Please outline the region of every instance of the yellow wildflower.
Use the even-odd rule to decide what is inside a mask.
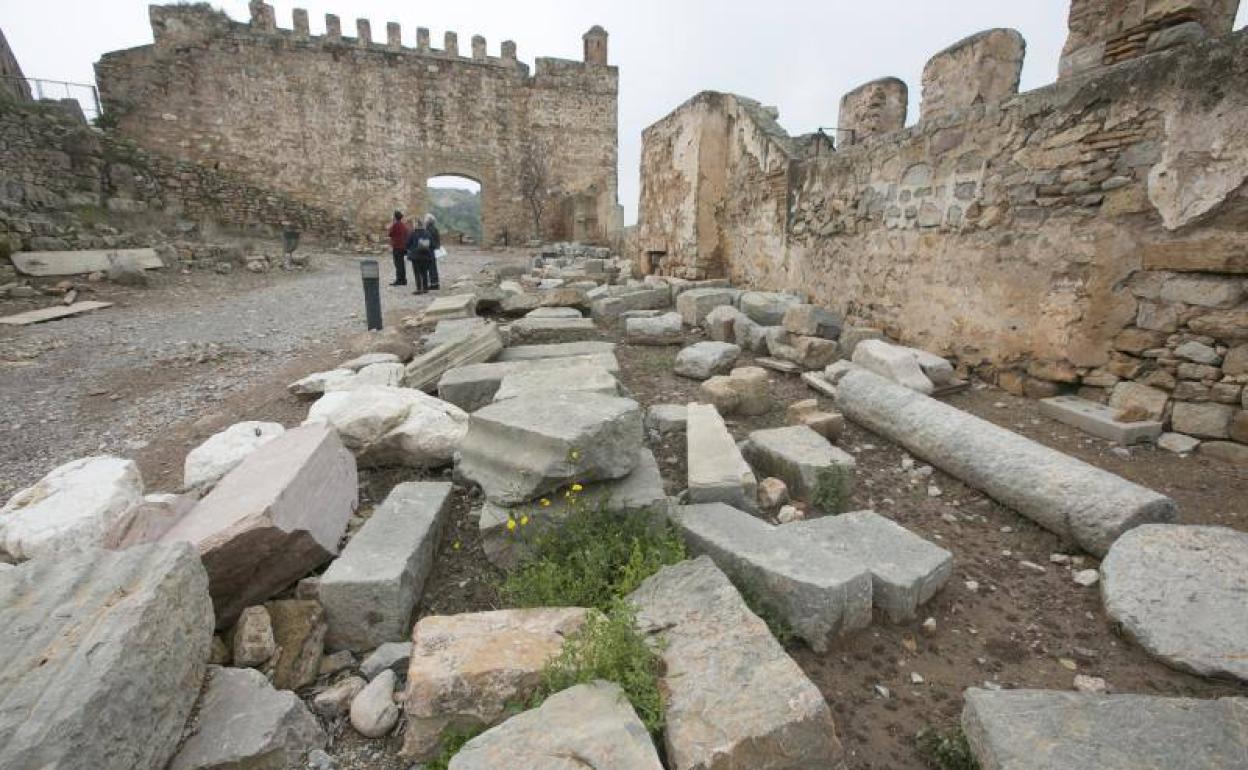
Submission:
[[[516,520],[512,518],[509,518],[506,526],[509,531],[514,531],[517,525]]]
[[[529,521],[529,517],[526,515],[522,515],[519,522],[522,527],[527,525]]]
[[[540,505],[544,507],[548,507],[551,503],[549,499],[543,497],[540,501]]]
[[[583,490],[583,486],[578,483],[574,483],[571,487],[572,492],[579,492]]]
[[[570,452],[570,459],[575,460],[579,458],[579,450],[573,448]]]
[[[461,542],[457,540],[453,544],[453,550],[457,550],[456,551],[460,550],[461,546]]]

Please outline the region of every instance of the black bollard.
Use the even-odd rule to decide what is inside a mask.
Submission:
[[[383,329],[380,295],[380,278],[378,261],[370,259],[360,260],[360,265],[366,310],[367,326],[368,330],[379,330]]]

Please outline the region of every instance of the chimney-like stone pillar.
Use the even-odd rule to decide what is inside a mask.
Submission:
[[[341,21],[337,15],[331,14],[325,14],[326,40],[330,42],[340,42],[342,38]]]
[[[400,24],[395,22],[388,22],[386,27],[387,31],[387,46],[392,50],[398,50],[402,48],[401,29]]]
[[[583,59],[585,63],[596,65],[606,65],[608,61],[608,33],[600,26],[596,25],[583,35],[584,51]]]
[[[483,61],[487,59],[487,41],[482,35],[475,35],[472,39],[472,56],[474,60]]]
[[[357,44],[361,46],[366,46],[370,45],[372,41],[371,30],[371,25],[368,19],[359,18],[356,22],[357,34]]]
[[[309,15],[307,10],[302,8],[294,8],[292,12],[293,27],[296,38],[307,39],[310,35]]]
[[[457,33],[448,31],[444,35],[444,51],[447,56],[454,57],[458,57],[458,40]]]

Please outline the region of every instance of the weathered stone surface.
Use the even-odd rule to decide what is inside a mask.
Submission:
[[[326,383],[325,388],[326,393],[344,390],[350,390],[370,386],[399,387],[405,375],[405,368],[403,364],[391,362],[373,364],[360,369],[354,376],[348,379],[337,379]]]
[[[356,676],[349,676],[331,685],[313,697],[311,709],[319,715],[329,719],[340,718],[349,714],[351,702],[367,684],[366,679]]]
[[[868,82],[848,92],[841,98],[838,114],[837,147],[847,147],[859,143],[870,137],[899,130],[905,126],[908,101],[908,90],[904,81],[894,77],[887,77]]]
[[[475,294],[463,294],[459,295],[436,297],[424,311],[425,318],[432,320],[452,320],[472,317],[476,315],[477,298]]]
[[[765,326],[782,326],[787,309],[801,304],[801,299],[791,294],[776,292],[746,291],[739,295],[737,302],[738,309],[756,323]]]
[[[745,458],[758,472],[784,480],[793,496],[810,502],[826,513],[838,513],[844,511],[853,490],[856,463],[853,456],[830,444],[827,439],[805,425],[753,431],[741,448]]]
[[[840,337],[844,321],[839,314],[813,304],[796,304],[787,308],[784,314],[782,324],[786,331],[793,335],[815,337],[835,340]]]
[[[504,345],[497,327],[492,323],[447,341],[408,363],[403,384],[408,387],[426,391],[432,391],[446,371],[467,365],[489,361],[503,349]]]
[[[305,425],[323,423],[333,428],[363,466],[399,465],[418,468],[439,467],[448,464],[467,432],[468,415],[458,407],[412,388],[366,386],[351,390],[328,393],[311,406]]]
[[[1177,454],[1184,454],[1192,452],[1201,444],[1201,440],[1177,433],[1168,432],[1162,434],[1157,441],[1158,447]]]
[[[1232,376],[1236,376],[1248,374],[1248,344],[1242,344],[1231,348],[1225,357],[1222,367],[1225,374]]]
[[[540,307],[529,312],[524,316],[527,318],[551,318],[556,319],[579,318],[583,317],[580,311],[574,308],[568,307]]]
[[[232,660],[234,667],[256,667],[268,662],[276,652],[276,646],[271,619],[267,610],[263,605],[244,608],[233,631]]]
[[[1248,534],[1222,527],[1166,525],[1142,525],[1125,534],[1114,543],[1101,565],[1101,583],[1106,612],[1149,652],[1171,666],[1206,676],[1227,676],[1248,680],[1248,601]]]
[[[557,340],[563,341],[574,340],[592,340],[599,337],[599,332],[593,320],[589,318],[536,318],[524,317],[510,324],[511,339],[518,342],[531,343],[547,342]]]
[[[355,357],[339,365],[339,368],[357,372],[367,367],[375,364],[396,363],[402,363],[399,357],[393,353],[387,352],[374,352]]]
[[[449,770],[497,770],[504,767],[514,770],[578,770],[589,767],[599,770],[663,770],[662,765],[647,731],[618,685],[602,680],[575,686],[551,696],[538,708],[517,715],[468,742],[450,761]]]
[[[638,628],[653,639],[665,664],[663,684],[667,697],[666,756],[672,770],[728,767],[761,770],[802,770],[836,766],[842,755],[829,709],[818,690],[771,635],[764,622],[748,609],[737,591],[709,558],[702,557],[664,568],[649,578],[629,598],[638,609]]]
[[[1244,297],[1244,286],[1238,281],[1229,281],[1217,276],[1178,275],[1166,280],[1161,289],[1160,298],[1165,301],[1205,307],[1232,307]]]
[[[704,319],[703,324],[711,340],[719,342],[735,342],[735,333],[734,329],[737,319],[742,316],[740,311],[730,305],[722,305],[712,309]]]
[[[663,315],[651,318],[628,318],[625,323],[625,341],[630,344],[653,345],[678,345],[683,341],[683,335],[682,316],[677,313],[667,313]]]
[[[930,395],[934,389],[934,384],[924,373],[917,360],[907,349],[887,343],[881,340],[868,339],[862,341],[855,347],[852,358],[852,363],[919,393]]]
[[[737,299],[741,292],[739,290],[724,288],[698,288],[685,291],[676,297],[676,309],[685,324],[689,326],[700,326],[710,311],[716,307],[726,305],[735,306]]]
[[[398,721],[401,710],[394,700],[394,690],[397,683],[397,674],[391,670],[385,670],[378,675],[353,698],[350,708],[350,721],[355,730],[366,737],[373,738],[381,737],[390,731]]]
[[[523,506],[510,508],[486,501],[479,512],[481,546],[490,561],[505,568],[514,567],[527,552],[534,537],[560,525],[571,513],[569,499],[561,495],[553,495],[546,506]],[[616,514],[644,514],[656,521],[661,521],[667,508],[667,500],[659,467],[652,451],[643,447],[638,452],[636,467],[626,477],[587,486],[576,496],[580,504],[586,504],[592,509],[600,508]],[[518,520],[527,519],[527,524],[519,525]],[[509,521],[517,522],[512,529]]]
[[[757,493],[757,479],[742,455],[718,411],[712,406],[704,404],[689,404],[687,408],[687,456],[689,501],[696,503],[722,502],[744,510],[754,510]]]
[[[165,266],[153,248],[133,249],[16,252],[11,255],[13,266],[22,274],[40,277],[77,275],[108,271],[115,261],[134,265],[139,270],[158,269]]]
[[[178,495],[165,493],[146,494],[141,504],[134,510],[125,527],[115,548],[119,550],[142,544],[157,542],[175,524],[191,511],[198,501],[198,497],[193,494]]]
[[[500,401],[525,395],[537,395],[564,392],[572,393],[587,392],[610,396],[620,396],[621,387],[614,375],[603,367],[590,364],[550,367],[532,367],[506,375],[501,381],[493,400]]]
[[[1122,382],[1115,385],[1108,404],[1117,414],[1133,417],[1137,420],[1146,420],[1159,421],[1163,418],[1170,395],[1163,390],[1134,382]]]
[[[184,487],[189,488],[205,487],[214,484],[229,471],[235,467],[249,454],[257,448],[285,432],[285,428],[280,423],[248,421],[237,423],[214,435],[190,451],[184,460]]]
[[[1234,309],[1215,311],[1192,319],[1189,323],[1190,328],[1196,333],[1227,341],[1236,342],[1248,340],[1248,309]]]
[[[737,584],[747,586],[817,651],[824,651],[835,636],[870,625],[873,602],[895,623],[913,619],[919,605],[925,603],[944,585],[953,570],[951,554],[869,510],[773,526],[727,504],[680,506],[673,510],[672,520],[693,552],[708,554]]]
[[[1173,409],[1172,422],[1174,431],[1206,439],[1225,439],[1229,437],[1230,426],[1236,410],[1229,405],[1210,403],[1176,402]]]
[[[644,310],[660,310],[672,307],[672,297],[670,289],[666,287],[630,289],[623,293],[615,293],[593,300],[591,307],[591,312],[594,319],[609,324],[616,323],[626,312]]]
[[[293,429],[256,450],[219,482],[212,492],[162,537],[162,542],[188,541],[197,546],[208,573],[218,627],[228,627],[243,609],[264,600],[336,555],[340,540],[358,501],[356,462],[334,431],[320,423]]]
[[[1115,443],[1126,445],[1151,441],[1161,435],[1164,426],[1160,421],[1144,420],[1124,421],[1117,419],[1118,409],[1074,396],[1057,396],[1039,401],[1041,414],[1090,434]]]
[[[40,558],[0,572],[0,747],[0,769],[87,767],[120,770],[164,767],[173,753],[204,676],[212,635],[212,610],[204,571],[193,549],[183,545],[142,545],[118,553],[92,549]]]
[[[489,322],[485,319],[478,316],[469,318],[455,319],[438,321],[434,330],[425,337],[424,342],[426,348],[430,350],[442,345],[460,340],[472,333],[485,327]]]
[[[527,394],[486,406],[471,415],[469,430],[457,458],[457,473],[481,486],[488,499],[507,506],[522,503],[567,484],[622,478],[634,469],[643,437],[642,410],[634,400],[591,393],[558,392],[550,394]]]
[[[1177,515],[1173,500],[1065,455],[947,405],[894,384],[870,372],[860,370],[847,373],[838,384],[837,403],[847,417],[909,449],[914,454],[988,494],[1060,536],[1068,538],[1093,554],[1103,555],[1118,536],[1139,524],[1170,521]]]
[[[431,569],[448,512],[451,484],[442,482],[407,482],[396,485],[322,576],[318,596],[325,609],[328,626],[326,643],[331,649],[370,650],[382,644],[407,638],[412,611],[423,592],[424,583]]]
[[[1248,445],[1225,441],[1205,441],[1200,446],[1200,453],[1233,465],[1248,467]]]
[[[767,372],[762,368],[751,366],[734,369],[729,376],[715,376],[705,381],[700,388],[701,395],[713,404],[721,415],[740,414],[748,416],[756,416],[767,413],[773,405],[769,392],[769,382]]]
[[[401,642],[388,642],[380,645],[360,663],[360,672],[366,679],[371,680],[383,671],[388,669],[405,674],[409,664],[413,644],[409,640]]]
[[[313,373],[290,384],[286,388],[294,395],[307,398],[318,397],[328,391],[353,381],[355,376],[354,372],[345,368],[340,368],[327,371]]]
[[[742,351],[737,345],[726,342],[704,341],[689,346],[681,350],[676,357],[674,368],[675,374],[703,381],[714,375],[725,373],[730,370]]]
[[[675,404],[660,404],[649,407],[646,411],[645,425],[647,429],[655,431],[662,435],[677,432],[682,432],[686,429],[687,415],[687,406]]]
[[[1248,748],[1243,732],[1243,716],[1248,698],[1205,700],[1129,695],[1099,695],[1038,690],[983,690],[972,687],[965,692],[962,725],[970,745],[983,770],[1056,770],[1060,768],[1097,768],[1101,770],[1165,770],[1239,767]]]
[[[316,719],[293,693],[274,689],[261,673],[254,670],[210,667],[209,680],[197,713],[195,727],[170,764],[168,770],[266,770],[270,768],[302,767],[307,752],[326,746],[326,737]]]
[[[410,361],[414,354],[414,345],[404,334],[401,328],[394,326],[379,330],[369,330],[355,334],[346,339],[342,346],[352,355],[362,355],[374,353],[390,353],[398,357],[399,362]]]
[[[882,330],[876,328],[845,325],[842,330],[839,340],[844,358],[851,360],[859,344],[864,341],[871,340],[885,340],[885,336]]]
[[[502,362],[539,359],[548,359],[599,354],[614,354],[616,345],[614,342],[596,341],[575,342],[506,347],[499,355],[497,361]]]
[[[120,542],[131,518],[143,501],[143,484],[137,465],[130,460],[108,456],[95,456],[72,461],[53,470],[34,485],[13,495],[0,510],[0,550],[18,561],[42,555],[63,554],[84,548],[111,547]]]
[[[1219,365],[1223,360],[1212,347],[1195,341],[1188,341],[1178,346],[1173,353],[1176,357],[1196,363],[1210,365]]]
[[[279,689],[297,690],[314,683],[319,673],[327,628],[324,610],[316,600],[285,599],[268,602],[265,606],[272,620],[274,638],[279,652],[273,668],[272,683]]]
[[[1025,48],[1024,38],[1016,31],[1011,29],[991,29],[965,38],[933,56],[925,65],[922,77],[921,118],[927,120],[955,113],[976,104],[994,103],[1017,93]]]
[[[781,343],[769,340],[768,346],[771,353],[783,360],[792,362],[802,369],[811,370],[821,370],[839,358],[840,354],[839,344],[833,340],[820,337],[789,335],[787,342]]]
[[[561,651],[565,638],[583,625],[588,611],[581,608],[538,608],[423,617],[415,626],[405,703],[407,718],[403,755],[418,762],[437,753],[443,729],[452,724],[462,728],[492,726],[507,717],[509,704],[525,700],[539,684],[544,664]]]
[[[614,374],[619,371],[618,361],[612,352],[592,352],[564,356],[540,357],[476,364],[449,370],[443,375],[438,384],[439,397],[469,412],[474,411],[490,403],[494,398],[504,378],[509,375],[535,370],[552,370],[585,365],[600,367]],[[508,350],[527,350],[556,347],[539,345],[522,347]],[[572,344],[592,344],[588,343],[567,343]]]
[[[769,340],[776,328],[783,332],[783,327],[770,327],[759,325],[743,314],[738,313],[733,323],[733,341],[744,350],[765,355],[769,353]]]

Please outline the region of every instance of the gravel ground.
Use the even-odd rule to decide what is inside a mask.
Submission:
[[[56,466],[82,456],[106,452],[133,457],[171,425],[192,421],[218,410],[223,403],[298,360],[331,349],[337,337],[364,329],[364,312],[356,254],[316,254],[309,268],[293,273],[154,273],[151,289],[129,289],[98,282],[79,298],[114,302],[115,306],[76,317],[25,327],[0,327],[0,421],[7,439],[0,443],[0,500],[31,483]],[[476,271],[490,262],[519,260],[520,253],[466,251],[454,251],[443,265],[443,282]],[[429,297],[415,297],[407,290],[388,286],[389,260],[383,260],[383,306],[389,324],[429,302]],[[56,304],[54,297],[29,300],[0,300],[0,316]]]

